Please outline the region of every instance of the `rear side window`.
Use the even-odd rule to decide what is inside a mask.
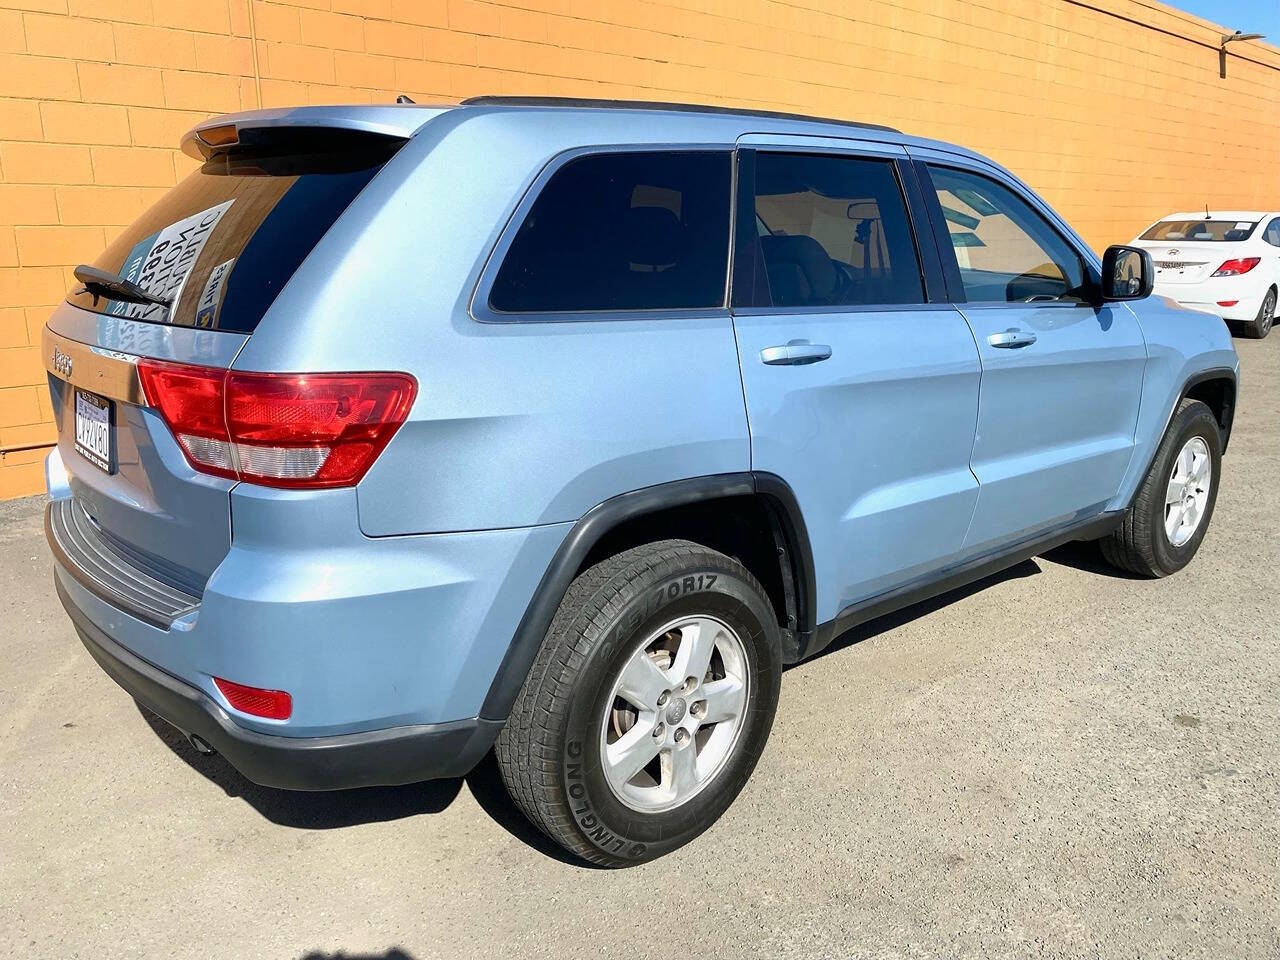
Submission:
[[[759,152],[756,161],[755,211],[758,254],[767,275],[770,305],[777,307],[798,307],[918,303],[924,301],[920,268],[903,196],[891,162],[864,158]]]
[[[498,271],[488,298],[491,310],[506,313],[544,313],[709,308],[724,304],[729,243],[730,155],[727,151],[597,153],[570,160],[549,179],[521,224]]]
[[[310,139],[304,152],[279,150],[216,156],[182,181],[118,237],[92,265],[132,281],[169,301],[169,307],[118,301],[73,289],[68,301],[90,311],[149,322],[251,333],[303,259],[403,141],[365,135],[349,138],[336,133],[318,142]]]

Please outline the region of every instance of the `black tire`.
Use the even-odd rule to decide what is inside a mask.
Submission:
[[[1268,335],[1272,327],[1276,309],[1277,299],[1277,289],[1273,286],[1268,290],[1260,307],[1258,314],[1253,321],[1244,324],[1244,331],[1249,338],[1262,339]]]
[[[1183,398],[1171,420],[1147,475],[1124,515],[1121,525],[1100,543],[1104,557],[1114,566],[1145,577],[1162,577],[1176,572],[1188,564],[1198,550],[1211,521],[1221,477],[1221,432],[1217,421],[1209,407],[1200,401]],[[1175,546],[1165,531],[1165,497],[1176,458],[1188,442],[1197,435],[1203,439],[1209,451],[1212,471],[1204,512],[1194,533],[1183,545]]]
[[[620,867],[652,860],[687,843],[711,825],[727,809],[748,780],[767,741],[778,700],[781,672],[779,629],[772,605],[762,587],[746,568],[728,556],[687,541],[666,540],[627,550],[587,569],[572,582],[494,749],[500,772],[513,801],[539,829],[577,857],[603,866]],[[640,642],[672,619],[695,614],[712,615],[734,629],[745,650],[749,681],[741,731],[718,773],[687,801],[665,812],[638,812],[619,801],[605,777],[600,756],[600,731],[615,677]]]

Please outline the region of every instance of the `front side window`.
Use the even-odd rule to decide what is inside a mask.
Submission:
[[[1215,220],[1206,219],[1178,219],[1162,221],[1154,225],[1141,235],[1141,239],[1160,242],[1236,242],[1247,240],[1257,226],[1257,221],[1241,220]]]
[[[1084,301],[1088,299],[1087,273],[1081,255],[1038,212],[1012,190],[990,178],[966,171],[930,165],[930,174],[947,224],[967,302],[994,302]]]
[[[496,275],[489,297],[490,309],[506,313],[546,313],[711,308],[724,304],[729,243],[731,155],[725,150],[595,154],[570,160],[549,179],[521,224]]]
[[[890,161],[848,157],[760,152],[756,160],[755,208],[758,255],[764,265],[772,307],[800,307],[918,303],[924,301],[921,274],[903,196]]]

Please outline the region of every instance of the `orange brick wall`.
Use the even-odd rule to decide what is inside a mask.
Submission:
[[[1260,43],[1233,44],[1227,81],[1218,79],[1217,27],[1148,0],[415,0],[0,0],[0,499],[42,490],[42,460],[54,435],[38,349],[40,325],[71,283],[70,266],[93,258],[116,231],[193,166],[175,147],[181,133],[207,115],[265,105],[389,101],[400,91],[422,101],[495,93],[645,98],[746,105],[868,120],[972,146],[1008,165],[1041,191],[1098,247],[1129,239],[1142,225],[1173,208],[1280,206],[1280,49]]]

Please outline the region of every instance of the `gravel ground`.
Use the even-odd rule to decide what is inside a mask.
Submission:
[[[1239,341],[1245,386],[1212,529],[1190,569],[1153,583],[1118,577],[1081,546],[1066,547],[976,586],[866,627],[828,654],[788,671],[772,741],[749,787],[719,824],[677,855],[625,872],[603,872],[566,862],[518,819],[489,765],[462,781],[314,796],[268,791],[244,781],[218,758],[201,758],[159,721],[150,720],[89,660],[55,599],[38,498],[0,505],[0,955],[28,957],[466,958],[680,955],[822,957],[1278,957],[1280,949],[1280,603],[1272,589],[1280,548],[1280,333],[1263,342]]]

